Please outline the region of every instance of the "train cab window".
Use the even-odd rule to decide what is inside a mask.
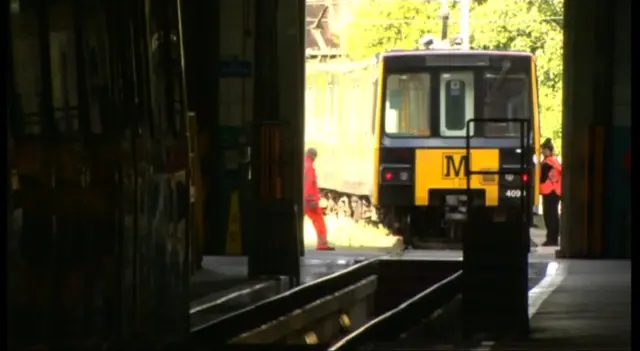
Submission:
[[[384,129],[386,134],[390,136],[426,137],[431,135],[430,126],[430,111],[428,102],[430,97],[430,75],[426,73],[409,73],[407,74],[393,74],[388,76],[386,82],[386,94],[384,122]]]
[[[484,78],[487,90],[484,102],[483,114],[485,118],[495,118],[512,120],[519,119],[530,119],[531,115],[531,107],[529,89],[530,83],[525,75],[508,75],[500,78],[499,74],[493,74],[487,73]],[[515,123],[486,123],[484,127],[485,136],[492,137],[502,136],[515,137],[520,136],[520,129],[522,126]]]
[[[453,72],[440,74],[440,132],[441,136],[451,136],[462,137],[466,135],[466,124],[468,120],[474,118],[474,79],[473,72],[469,71],[465,72]],[[473,134],[474,125],[471,125],[471,134]]]

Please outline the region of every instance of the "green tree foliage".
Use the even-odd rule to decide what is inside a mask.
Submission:
[[[562,80],[563,34],[562,30],[563,0],[485,0],[474,2],[471,12],[471,47],[475,49],[498,50],[519,50],[533,53],[537,57],[542,138],[551,137],[560,150],[562,127]],[[360,0],[353,10],[353,21],[341,35],[341,42],[345,51],[352,59],[361,59],[370,57],[376,53],[392,49],[410,49],[415,47],[418,39],[426,32],[438,37],[441,31],[440,2],[427,2],[411,0]],[[459,24],[456,3],[452,1],[449,29],[450,36],[458,33]]]
[[[348,54],[350,58],[357,59],[369,58],[377,53],[394,49],[415,49],[419,39],[426,33],[439,37],[441,32],[440,3],[411,0],[360,0],[351,15],[353,20],[348,26],[346,30],[339,34],[342,47]],[[449,33],[456,33],[458,29],[458,23],[452,23],[449,27]],[[457,9],[453,5],[450,11],[450,18],[455,19],[458,15]]]
[[[563,5],[562,0],[489,0],[483,4],[474,7],[471,16],[473,20],[472,24],[471,43],[474,48],[494,50],[520,50],[532,53],[537,56],[541,123],[541,133],[543,138],[551,137],[560,151],[561,147],[562,119],[562,65],[563,50],[562,13]]]

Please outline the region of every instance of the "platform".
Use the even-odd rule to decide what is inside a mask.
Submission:
[[[283,277],[272,277],[268,279],[248,280],[247,257],[226,257],[210,256],[204,258],[201,270],[192,276],[190,289],[191,305],[191,317],[192,325],[204,320],[253,304],[288,290],[288,281]],[[304,284],[345,269],[358,262],[384,254],[383,252],[374,251],[360,252],[356,251],[344,252],[321,252],[309,250],[301,260],[301,283]]]
[[[194,275],[191,286],[191,300],[195,301],[211,294],[216,294],[236,287],[250,283],[247,277],[247,257],[211,256],[205,256],[202,265],[203,269]],[[301,258],[301,283],[307,283],[327,275],[335,273],[350,266],[354,263],[362,260],[389,254],[390,248],[379,249],[365,248],[339,248],[335,251],[318,251],[307,248],[305,257]],[[409,250],[403,255],[409,258],[444,259],[459,259],[463,256],[461,250]],[[549,261],[554,259],[556,247],[547,248],[538,246],[530,256],[531,260]],[[541,229],[531,229],[531,238],[538,244],[544,241],[545,231]]]
[[[208,256],[203,259],[203,269],[195,274],[192,279],[191,290],[191,301],[206,299],[210,295],[218,295],[222,292],[232,289],[244,287],[261,283],[261,281],[249,281],[247,277],[247,257]],[[355,249],[342,249],[335,251],[323,251],[307,250],[305,257],[301,258],[301,282],[304,284],[323,277],[340,271],[366,259],[388,255],[388,250],[376,249]],[[429,259],[461,259],[463,253],[458,250],[411,250],[404,253],[404,257],[412,259],[420,258]],[[549,261],[553,259],[552,251],[544,253],[531,253],[531,261]]]
[[[517,343],[485,344],[487,350],[609,350],[630,350],[631,341],[631,261],[609,261],[559,260],[554,273],[548,275],[532,292],[530,299],[531,331],[530,341]]]
[[[248,284],[247,257],[207,256],[203,259],[202,269],[192,277],[191,292],[192,301],[202,298],[206,295],[229,289],[235,286]],[[364,252],[351,251],[347,252],[319,252],[309,250],[301,260],[301,283],[307,283],[317,279],[340,271],[362,260],[383,255],[383,252],[370,251]]]

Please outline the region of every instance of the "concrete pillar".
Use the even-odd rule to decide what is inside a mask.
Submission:
[[[295,205],[301,208],[302,202],[302,183],[304,136],[304,102],[305,80],[305,14],[306,2],[302,0],[280,0],[277,13],[278,23],[278,85],[280,109],[279,119],[289,125],[287,134],[283,140],[285,141],[283,152],[286,156],[283,183],[283,193],[286,198],[292,200]]]
[[[197,127],[195,151],[197,158],[194,162],[195,211],[194,222],[197,233],[194,250],[206,255],[242,255],[246,253],[248,218],[247,213],[249,180],[248,157],[249,134],[253,111],[253,100],[255,65],[254,57],[255,17],[255,1],[245,0],[202,1],[184,0],[184,10],[186,19],[183,24],[186,34],[185,46],[187,67],[187,79],[190,110],[196,113]]]
[[[304,80],[305,0],[264,0],[257,1],[256,34],[256,69],[254,119],[252,145],[252,186],[254,203],[256,207],[252,243],[253,247],[249,259],[249,275],[275,274],[295,277],[300,274],[296,233],[302,233],[301,213],[295,214],[295,208],[300,209],[302,197],[302,167],[304,139]],[[262,248],[268,244],[275,248],[270,253]]]
[[[245,254],[248,237],[248,221],[249,173],[247,160],[253,108],[255,61],[254,57],[255,17],[255,1],[247,0],[224,0],[219,2],[219,57],[216,65],[219,75],[218,107],[216,132],[211,138],[215,153],[214,161],[218,169],[214,174],[215,180],[212,185],[216,190],[208,195],[215,197],[215,210],[206,215],[216,223],[206,234],[211,239],[208,254],[239,255]]]
[[[304,75],[305,63],[304,59],[305,45],[305,0],[266,0],[257,2],[259,16],[256,20],[256,55],[258,59],[256,73],[256,88],[254,121],[257,126],[266,123],[272,123],[281,130],[280,140],[282,148],[280,152],[283,158],[280,163],[281,173],[279,196],[291,200],[300,206],[302,190],[302,164],[304,125]],[[257,190],[261,175],[255,173],[252,177]],[[261,145],[254,143],[255,152],[259,152]]]
[[[611,45],[613,18],[613,8],[606,3],[566,0],[564,20],[565,28],[564,34],[565,38],[563,120],[563,165],[564,169],[561,244],[559,255],[563,257],[583,257],[594,252],[587,233],[591,230],[598,230],[589,222],[594,216],[588,209],[590,205],[602,210],[602,203],[594,204],[595,200],[587,198],[593,185],[588,182],[588,152],[594,142],[590,138],[591,129],[604,128],[610,121],[613,96],[610,87],[612,83],[612,69],[613,51]],[[596,147],[600,149],[604,148],[604,143]]]
[[[182,0],[183,25],[188,109],[195,114],[190,120],[191,165],[191,181],[192,191],[195,195],[192,200],[191,207],[192,248],[193,264],[192,271],[200,269],[204,252],[214,252],[216,241],[214,235],[223,231],[218,228],[220,220],[216,213],[218,207],[216,194],[218,166],[215,139],[218,128],[219,75],[220,25],[219,20],[220,2],[214,1]]]
[[[631,0],[620,0],[611,3],[611,6],[615,6],[615,19],[609,39],[609,43],[613,56],[611,67],[613,82],[612,86],[613,100],[611,124],[608,131],[605,155],[605,183],[604,188],[606,204],[604,218],[605,227],[603,248],[605,256],[613,258],[630,257],[631,215],[631,178],[624,166],[624,154],[631,151],[631,40]]]

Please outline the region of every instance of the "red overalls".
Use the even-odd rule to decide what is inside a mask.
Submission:
[[[308,157],[305,157],[304,170],[304,213],[311,221],[317,234],[317,249],[324,249],[328,248],[327,234],[327,230],[322,210],[319,205],[320,197],[320,192],[318,187],[316,174],[312,159]]]

